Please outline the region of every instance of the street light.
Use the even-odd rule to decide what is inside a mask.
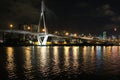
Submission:
[[[68,36],[69,34],[70,33],[66,32],[65,35]]]
[[[45,32],[45,29],[42,29],[43,32]]]
[[[31,29],[29,25],[27,28],[29,31]]]
[[[14,28],[13,27],[13,24],[10,24],[10,29]]]
[[[58,31],[53,32],[56,34],[58,34]]]
[[[78,35],[75,33],[74,36],[75,37]]]

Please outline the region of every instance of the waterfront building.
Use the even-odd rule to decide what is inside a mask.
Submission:
[[[107,39],[107,35],[105,30],[103,33],[103,40],[106,40]]]

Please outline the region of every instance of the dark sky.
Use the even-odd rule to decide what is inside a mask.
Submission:
[[[107,33],[112,34],[119,34],[120,28],[119,30],[120,22],[120,1],[118,0],[45,0],[45,4],[47,8],[46,7],[47,26],[50,31],[53,30],[65,30],[74,33],[74,32],[81,33],[85,33],[100,34],[104,31],[107,31]],[[24,24],[38,24],[39,20],[39,16],[41,7],[41,0],[1,0],[0,3],[0,28],[1,28],[5,27],[11,23],[15,25]],[[117,31],[115,32],[114,33],[114,28],[117,28]]]

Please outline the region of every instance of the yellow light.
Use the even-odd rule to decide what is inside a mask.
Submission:
[[[47,45],[53,44],[51,42],[47,42]]]
[[[9,73],[10,71],[10,74],[15,74],[14,71],[15,67],[14,58],[14,49],[12,47],[8,47],[7,50],[7,55],[6,53],[7,57],[7,64],[6,65],[8,66],[6,66],[8,70]]]
[[[31,29],[29,25],[27,28],[29,31]]]
[[[13,24],[10,24],[10,28],[12,29],[13,28]]]
[[[67,44],[67,42],[65,40],[63,44]]]
[[[66,46],[64,48],[64,65],[67,69],[68,67],[69,69],[70,61],[69,62],[70,58],[69,51],[70,47]]]
[[[76,37],[77,35],[75,32],[74,36]]]
[[[38,45],[39,44],[37,40],[36,42],[33,43],[36,45]]]
[[[59,31],[55,31],[55,34],[59,33],[57,32]]]
[[[57,63],[60,63],[59,60],[60,62],[59,57],[59,49],[58,51],[59,47],[58,46],[54,46],[56,47],[53,47],[53,51],[54,61],[53,72],[55,72],[55,73],[60,71],[59,64]]]
[[[43,32],[45,32],[45,29],[42,29]]]
[[[58,44],[58,42],[56,41],[53,43]]]
[[[65,34],[66,36],[70,34],[68,33],[67,31]]]
[[[25,56],[24,54],[25,58],[25,62],[24,67],[26,70],[31,70],[32,67],[31,62],[31,54],[30,47],[25,47]]]

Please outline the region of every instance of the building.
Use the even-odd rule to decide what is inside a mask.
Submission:
[[[106,40],[107,39],[107,35],[105,30],[103,33],[103,40]]]

